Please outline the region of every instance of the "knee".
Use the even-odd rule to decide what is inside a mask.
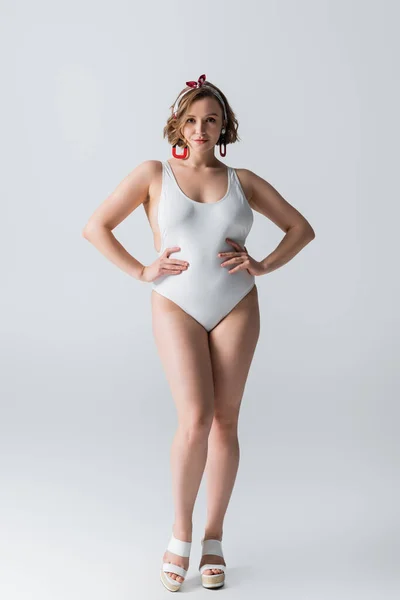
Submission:
[[[180,424],[180,428],[183,433],[188,440],[194,440],[207,439],[212,425],[213,419],[213,415],[211,411],[211,414],[207,413],[202,413],[194,416],[181,423]]]
[[[222,414],[215,411],[212,427],[221,435],[228,437],[236,437],[238,429],[238,419],[236,415],[232,415]]]

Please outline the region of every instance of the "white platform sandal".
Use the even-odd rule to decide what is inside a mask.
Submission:
[[[172,563],[163,563],[163,565],[160,574],[161,580],[164,586],[170,591],[175,592],[179,590],[183,582],[179,582],[168,575],[167,572],[174,573],[186,579],[187,570],[179,566]],[[168,545],[167,550],[177,555],[184,557],[189,557],[190,555],[191,546],[192,542],[188,542],[177,539],[172,535]]]
[[[204,564],[199,570],[201,575],[201,579],[203,587],[211,589],[221,587],[225,584],[225,576],[226,566],[222,564]],[[202,555],[216,555],[224,558],[222,548],[222,541],[215,539],[210,539],[204,540],[201,541],[202,545]],[[209,569],[218,569],[223,571],[223,573],[208,575],[202,573]]]

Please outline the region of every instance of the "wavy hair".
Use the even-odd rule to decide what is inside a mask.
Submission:
[[[225,134],[221,135],[215,145],[220,145],[223,140],[226,145],[241,141],[237,132],[238,128],[238,122],[234,113],[226,97],[220,89],[208,81],[199,88],[194,88],[186,87],[178,94],[177,99],[185,90],[191,90],[184,95],[179,104],[177,111],[176,120],[172,113],[175,103],[170,106],[171,111],[171,115],[168,119],[163,131],[163,138],[167,137],[168,141],[172,146],[177,145],[179,148],[185,145],[181,132],[184,126],[184,119],[191,105],[197,100],[201,98],[210,97],[216,99],[222,111],[223,127],[225,127]],[[227,115],[227,121],[225,124],[223,107],[219,99],[210,88],[214,89],[220,94],[224,101]]]

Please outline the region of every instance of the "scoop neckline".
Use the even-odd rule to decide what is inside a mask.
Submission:
[[[204,205],[206,206],[219,204],[225,200],[228,196],[230,191],[231,183],[231,167],[227,166],[228,182],[227,189],[225,195],[220,199],[214,202],[207,202],[209,203],[195,201],[184,193],[180,187],[170,164],[167,159],[164,164],[167,164],[172,175],[173,180],[180,193],[188,200],[193,203],[197,205]]]

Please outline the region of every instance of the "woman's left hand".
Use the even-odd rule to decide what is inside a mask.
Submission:
[[[234,247],[236,251],[218,253],[218,256],[226,258],[226,260],[220,264],[224,267],[235,265],[234,267],[228,271],[229,275],[238,271],[246,269],[251,275],[259,276],[264,274],[264,269],[262,264],[254,259],[249,255],[245,246],[243,248],[237,243],[229,238],[226,238],[226,242]]]

